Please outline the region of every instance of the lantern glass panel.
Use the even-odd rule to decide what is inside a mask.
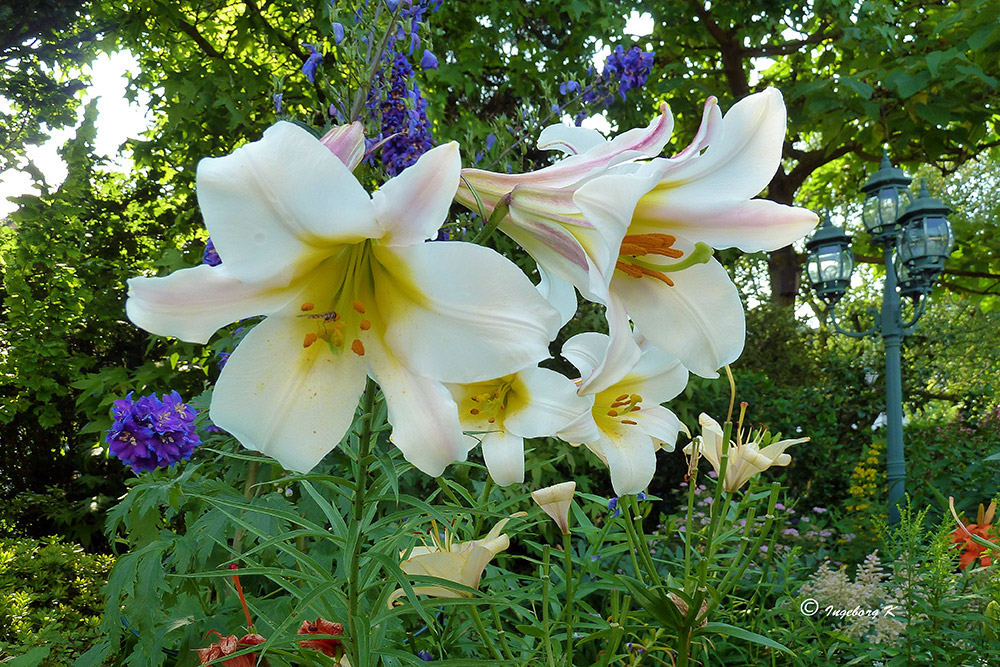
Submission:
[[[925,240],[922,226],[918,223],[908,225],[898,239],[897,244],[897,257],[903,262],[908,262],[917,257],[921,257],[925,255]]]
[[[936,216],[924,219],[923,225],[926,236],[926,254],[929,256],[937,256],[946,257],[950,255],[954,243],[952,229],[946,218]]]
[[[906,265],[905,260],[901,253],[897,252],[894,259],[894,265],[898,283],[904,283],[909,282],[912,278]]]
[[[878,200],[880,207],[879,217],[880,215],[881,226],[886,227],[892,226],[897,220],[899,213],[899,201],[897,191],[893,188],[886,188],[879,191],[878,196]]]
[[[853,258],[849,252],[845,252],[840,245],[825,245],[816,249],[808,267],[810,280],[814,283],[841,280],[849,280],[853,266]]]
[[[874,232],[880,225],[880,220],[879,216],[880,210],[880,201],[878,197],[873,194],[866,199],[863,204],[862,213],[863,222],[866,228],[870,232]]]

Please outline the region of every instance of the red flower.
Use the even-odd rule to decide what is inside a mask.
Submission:
[[[219,634],[219,641],[212,644],[207,648],[197,649],[197,653],[202,665],[235,653],[250,646],[255,646],[263,643],[267,640],[259,634],[247,634],[239,639],[234,635],[223,637],[218,631],[212,631],[207,634]],[[249,653],[225,660],[221,664],[225,667],[257,667],[258,653]]]
[[[341,636],[345,628],[339,623],[334,623],[318,617],[315,622],[304,620],[297,633],[301,635],[309,635],[313,634]],[[339,658],[343,653],[343,646],[341,640],[330,638],[312,639],[299,642],[301,647],[317,650],[330,657]]]
[[[991,566],[992,560],[988,548],[974,541],[973,536],[989,541],[996,538],[997,532],[992,523],[996,508],[996,502],[992,502],[987,509],[980,503],[978,510],[976,523],[962,523],[952,534],[952,538],[955,544],[963,546],[963,552],[960,558],[960,568],[964,569],[974,562],[979,559],[981,566]],[[953,503],[950,498],[950,504],[953,514],[958,522],[957,514],[954,510]]]
[[[960,566],[963,570],[978,559],[983,567],[991,565],[992,560],[987,548],[973,541],[969,534],[985,539],[989,539],[993,528],[991,524],[980,525],[973,523],[965,525],[965,529],[959,528],[952,533],[952,538],[956,545],[964,545],[962,554],[960,558]]]

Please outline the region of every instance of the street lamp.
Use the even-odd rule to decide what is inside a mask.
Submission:
[[[806,265],[807,278],[818,296],[827,304],[831,322],[838,333],[857,338],[883,336],[886,357],[886,409],[888,438],[887,467],[890,524],[897,525],[899,520],[899,506],[905,496],[905,465],[902,422],[902,402],[900,346],[905,336],[912,333],[926,306],[926,299],[954,246],[954,235],[946,216],[951,210],[940,201],[930,197],[923,183],[918,199],[912,200],[908,189],[911,179],[890,163],[888,153],[884,152],[880,168],[861,189],[866,195],[862,210],[862,220],[874,242],[882,247],[885,270],[885,281],[881,311],[869,309],[876,321],[866,332],[849,331],[842,328],[836,318],[835,305],[845,294],[854,264],[849,237],[827,219],[806,245],[808,254]],[[900,297],[910,298],[915,306],[912,319],[903,320]]]

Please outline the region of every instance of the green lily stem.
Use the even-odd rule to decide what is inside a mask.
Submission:
[[[550,548],[548,544],[543,547],[543,559],[541,579],[542,581],[542,617],[543,631],[546,637],[543,641],[547,660],[549,667],[555,667],[551,644],[549,628],[549,601],[550,579]]]
[[[355,476],[355,491],[353,497],[353,514],[350,527],[351,533],[351,548],[348,554],[348,584],[347,609],[349,633],[352,641],[348,645],[351,663],[357,667],[368,667],[361,662],[359,646],[360,628],[358,606],[360,592],[359,585],[359,575],[362,547],[363,523],[365,511],[369,459],[374,431],[374,409],[377,387],[372,380],[368,379],[362,402],[361,428],[358,437],[358,447]]]
[[[504,629],[496,606],[491,606],[491,610],[495,626],[497,630],[498,636],[504,656],[508,662],[512,663],[514,662],[514,658],[506,639],[506,633]]]
[[[480,535],[485,515],[488,510],[489,498],[493,488],[493,477],[487,476],[484,486],[482,496],[480,501],[474,528],[472,535],[477,537]]]
[[[644,540],[639,537],[636,530],[635,523],[640,517],[637,500],[635,494],[621,497],[619,505],[622,511],[622,516],[634,563],[638,575],[638,565],[634,555],[638,553],[654,585],[661,586],[662,582],[652,557]]]
[[[697,486],[698,472],[696,467],[688,478],[688,501],[684,534],[684,581],[687,582],[690,577],[692,545],[691,546],[693,515],[693,511],[695,491]],[[695,451],[695,457],[698,451]]]
[[[451,488],[447,484],[443,477],[437,477],[436,480],[439,486],[442,490],[457,507],[464,507],[464,505]]]
[[[767,511],[765,525],[758,536],[750,550],[750,554],[756,553],[760,548],[764,541],[770,535],[775,518],[774,514],[781,483],[773,482]],[[731,571],[724,578],[719,587],[720,592],[724,590],[724,587],[733,586],[739,582],[750,563],[752,559],[747,557],[735,572]],[[750,522],[748,519],[748,526]]]
[[[507,193],[499,199],[486,224],[472,242],[479,245],[483,245],[495,231],[508,214],[511,201],[511,193]]]
[[[489,650],[495,660],[502,661],[503,657],[489,635],[478,611],[475,601],[469,603],[470,614],[484,643]]]
[[[247,469],[247,478],[244,487],[244,496],[249,502],[253,497],[257,495],[256,482],[260,466],[260,462],[255,460],[250,462]],[[240,528],[235,531],[233,538],[233,552],[238,555],[241,550],[241,542],[244,529]]]
[[[566,618],[566,626],[567,638],[565,654],[567,667],[572,667],[573,643],[573,618],[572,609],[574,602],[574,571],[572,563],[572,537],[570,533],[564,533],[563,538],[564,564],[564,576],[566,591],[566,599],[562,615]]]
[[[614,610],[616,598],[612,597],[612,618],[615,619],[612,623],[612,635],[599,665],[599,667],[608,667],[612,658],[616,653],[621,640],[624,634],[624,628],[626,619],[631,607],[631,596],[626,595],[622,600],[617,610]]]

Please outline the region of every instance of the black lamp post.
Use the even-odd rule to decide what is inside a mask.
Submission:
[[[926,299],[953,248],[954,240],[952,229],[946,217],[950,210],[938,200],[930,197],[923,183],[919,198],[913,201],[907,188],[911,181],[901,170],[892,166],[885,151],[880,168],[861,189],[867,195],[862,210],[862,219],[874,242],[882,247],[886,275],[881,310],[869,309],[875,317],[874,326],[862,332],[844,330],[836,320],[835,305],[846,292],[854,264],[849,237],[827,219],[806,245],[809,254],[806,264],[807,277],[819,297],[828,304],[828,312],[836,332],[858,338],[882,335],[886,352],[886,407],[888,439],[887,466],[890,523],[894,525],[899,522],[899,506],[905,495],[905,463],[903,438],[900,346],[905,336],[912,333],[926,306]],[[901,297],[911,298],[914,304],[914,316],[908,321],[902,318]]]

